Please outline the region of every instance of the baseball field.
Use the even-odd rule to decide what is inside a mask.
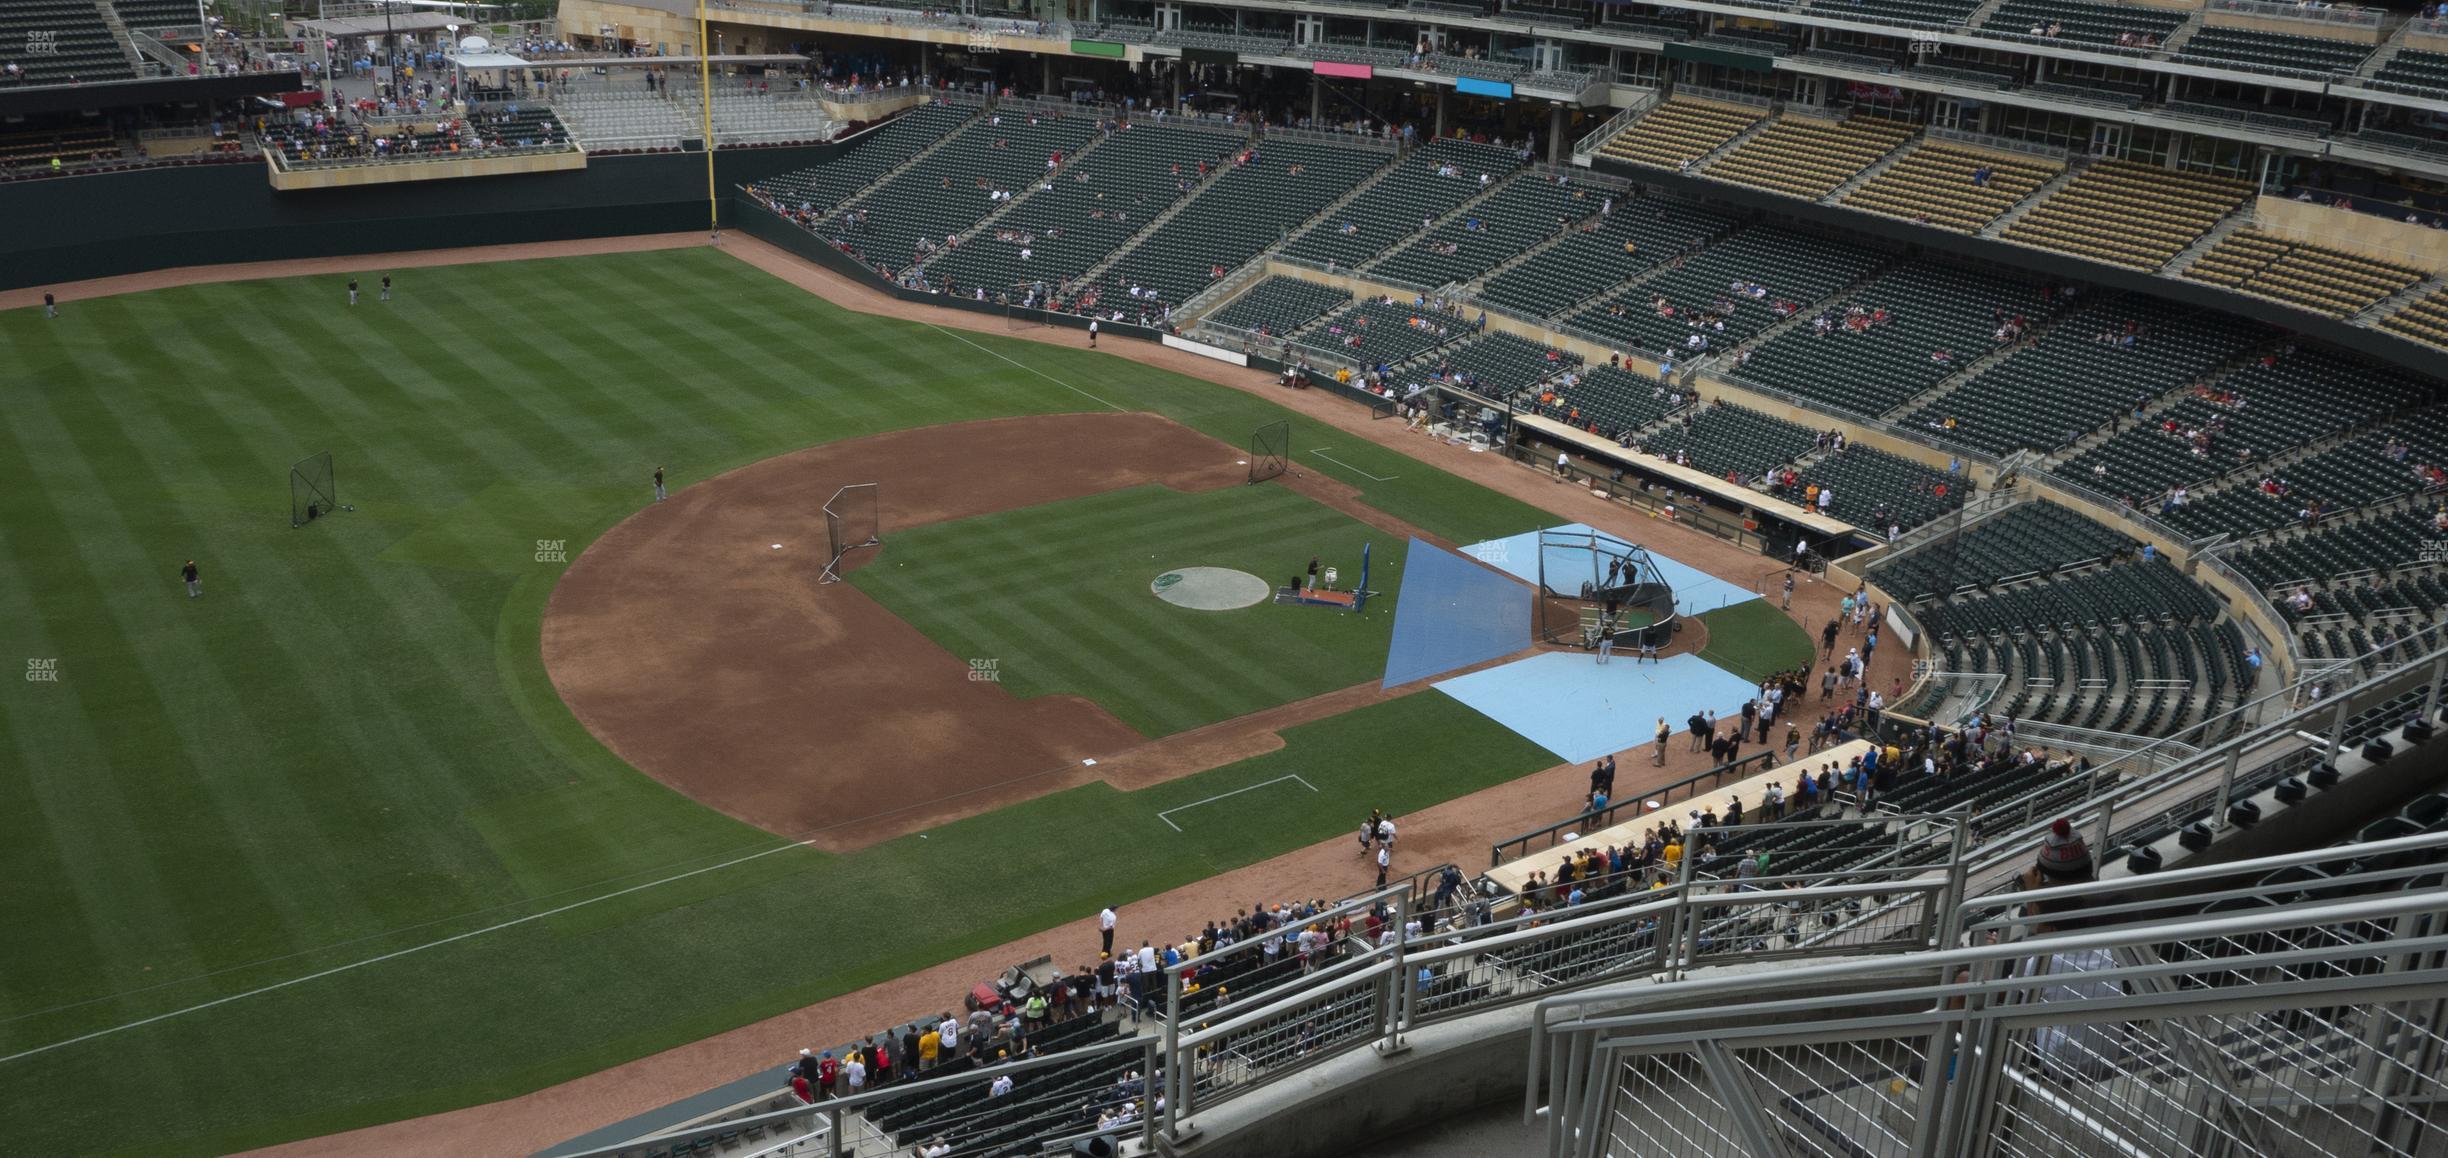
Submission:
[[[81,301],[55,322],[31,308],[0,316],[0,650],[28,672],[0,702],[0,1100],[12,1152],[213,1153],[509,1097],[788,1010],[1337,835],[1372,806],[1408,812],[1550,766],[1552,755],[1443,697],[1376,692],[1408,535],[1465,544],[1553,523],[1544,512],[1251,396],[1106,355],[847,312],[711,249],[416,269],[393,302],[348,306],[334,278],[240,281]],[[1176,566],[1226,566],[1280,582],[1317,554],[1352,575],[1365,542],[1382,599],[1362,615],[1272,605],[1193,612],[1151,598],[1150,583]],[[886,542],[822,588],[822,499],[848,480],[879,483]],[[345,511],[291,529],[289,464],[329,449]],[[1251,487],[1240,459],[1253,429],[1290,419],[1302,477]],[[178,572],[194,559],[204,594],[189,599]],[[667,467],[672,501],[654,503],[649,478]]]

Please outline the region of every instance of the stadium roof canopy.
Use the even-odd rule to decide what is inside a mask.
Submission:
[[[458,17],[439,13],[417,12],[400,12],[389,17],[369,16],[306,19],[297,21],[298,26],[325,37],[347,37],[380,36],[390,33],[402,33],[445,30],[451,25],[468,23]]]
[[[467,52],[447,54],[446,60],[464,69],[520,68],[529,66],[530,62],[516,55],[487,50],[479,52]]]

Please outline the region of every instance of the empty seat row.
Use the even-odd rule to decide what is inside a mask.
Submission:
[[[1813,200],[1823,197],[1914,136],[1919,128],[1905,122],[1860,114],[1840,121],[1787,113],[1702,170],[1710,177]]]
[[[1999,218],[2060,173],[2061,165],[1936,142],[1925,142],[1842,199],[1844,207],[1905,219],[1954,232],[1971,233]]]
[[[2252,189],[2243,182],[2122,161],[2098,161],[2005,229],[2001,237],[2036,247],[2070,253],[2111,264],[2149,270],[2161,268],[2246,200]]]
[[[1766,110],[1718,102],[1676,97],[1663,101],[1601,146],[1603,156],[1664,169],[1682,169],[1752,127],[1767,115]]]
[[[2227,236],[2182,271],[2185,278],[2278,300],[2333,317],[2349,317],[2428,278],[2428,272],[2369,258],[2345,251],[2296,241],[2248,227]]]

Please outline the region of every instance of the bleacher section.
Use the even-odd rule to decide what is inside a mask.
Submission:
[[[1779,305],[1792,310],[1834,293],[1869,274],[1884,259],[1876,252],[1854,244],[1767,225],[1737,231],[1692,255],[1675,270],[1633,286],[1616,301],[1595,303],[1569,318],[1569,324],[1644,352],[1671,354],[1694,350],[1689,339],[1699,334],[1710,349],[1725,350],[1779,321]]]
[[[2299,71],[2326,74],[2352,74],[2372,52],[2372,46],[2333,39],[2227,27],[2203,27],[2187,40],[2175,55],[2178,60],[2206,63],[2236,63],[2255,70]]]
[[[2400,511],[2365,519],[2349,519],[2234,552],[2231,562],[2238,571],[2266,590],[2301,583],[2321,583],[2329,577],[2437,561],[2437,549],[2429,545],[2441,537],[2433,527],[2429,511]]]
[[[1840,121],[1788,113],[1703,170],[1705,176],[1812,200],[1822,198],[1883,156],[1904,144],[1918,131],[1915,125],[1861,114]]]
[[[2029,345],[1934,400],[1912,416],[1911,424],[1996,455],[2023,448],[2051,451],[2174,388],[2185,387],[2255,345],[2264,335],[2232,316],[2136,297],[2099,302],[2081,315],[2065,319]]]
[[[1906,458],[1858,444],[1825,455],[1799,471],[1792,489],[1771,488],[1769,492],[1799,504],[1812,485],[1832,490],[1834,495],[1826,514],[1882,538],[1890,528],[1909,530],[1960,506],[1965,499],[1965,478]]]
[[[42,170],[55,157],[67,162],[118,155],[120,144],[106,127],[56,129],[25,129],[0,132],[0,172],[15,170]]]
[[[1342,196],[1393,158],[1389,154],[1360,149],[1270,138],[1261,141],[1249,162],[1235,165],[1186,204],[1170,219],[1117,259],[1104,276],[1101,310],[1138,307],[1126,292],[1134,284],[1152,293],[1159,306],[1179,303],[1211,286],[1214,267],[1231,271]]]
[[[2426,407],[2337,447],[2275,469],[2251,471],[2215,494],[2194,500],[2165,517],[2178,528],[2196,537],[2224,533],[2238,538],[2304,522],[2304,513],[2317,503],[2332,514],[2417,495],[2432,487],[2418,472],[2425,466],[2448,465],[2448,408]],[[2387,451],[2392,441],[2407,448],[2402,460]],[[2264,491],[2264,479],[2275,485]]]
[[[1765,109],[1684,98],[1664,100],[1600,147],[1599,155],[1653,167],[1678,170],[1723,145],[1767,116]]]
[[[1643,452],[1661,457],[1687,455],[1690,468],[1721,477],[1732,472],[1747,481],[1772,465],[1791,462],[1812,449],[1817,433],[1807,427],[1721,401],[1698,409],[1642,435],[1638,446]]]
[[[2183,277],[2278,300],[2333,317],[2351,316],[2426,279],[2430,275],[2418,269],[2386,263],[2339,250],[2290,240],[2258,229],[2245,228],[2229,235],[2183,270]]]
[[[2132,268],[2154,270],[2162,267],[2239,206],[2252,191],[2242,182],[2121,161],[2103,161],[2095,163],[2002,232],[2004,239]]]
[[[1197,168],[1203,162],[1213,169],[1243,146],[1246,138],[1208,130],[1144,122],[1106,134],[1051,179],[1051,189],[1032,188],[1006,211],[929,265],[930,274],[948,286],[997,288],[1035,282],[1058,286],[1083,274],[1195,187]]]
[[[1597,213],[1598,203],[1585,195],[1587,191],[1563,179],[1539,173],[1524,173],[1429,233],[1369,268],[1369,274],[1412,285],[1434,287],[1475,279],[1494,266],[1569,227],[1573,221]]]
[[[2303,447],[2429,399],[2435,388],[2405,373],[2374,367],[2323,351],[2299,350],[2289,353],[2275,352],[2222,378],[2205,396],[2187,397],[2056,467],[2056,472],[2097,489],[2144,499],[2174,486],[2196,484],[2228,474],[2256,470],[2262,461]]]
[[[2030,158],[2011,158],[1996,153],[1927,141],[1843,198],[1842,206],[1965,233],[1975,232],[2004,214],[2061,172],[2063,167]]]
[[[1979,26],[1985,29],[2024,35],[2040,35],[2072,44],[2116,45],[2121,36],[2146,35],[2161,44],[2186,22],[2187,12],[2120,4],[2092,3],[2075,0],[2008,0]]]
[[[1501,398],[1506,394],[1529,390],[1536,385],[1582,366],[1581,357],[1506,332],[1493,332],[1440,352],[1428,365],[1433,377],[1458,383],[1486,398]]]
[[[2067,508],[2044,502],[2026,502],[1970,526],[1962,535],[1929,545],[1873,567],[1868,576],[1897,599],[1909,605],[1940,595],[2096,563],[2131,545],[2122,533],[2083,517]]]
[[[2382,327],[2410,338],[2448,349],[2448,289],[2410,303],[2380,321]]]
[[[837,217],[828,228],[863,258],[897,266],[916,259],[920,240],[938,245],[963,232],[1004,203],[989,196],[998,190],[1016,195],[1047,177],[1050,162],[1058,153],[1068,160],[1094,136],[1094,120],[1080,116],[989,115],[964,125],[945,145],[874,188],[855,202],[859,218],[854,224]]]
[[[2035,324],[2045,319],[2047,306],[2037,289],[2002,276],[1925,263],[1902,266],[1827,304],[1810,320],[1769,340],[1733,371],[1736,377],[1825,402],[1833,407],[1869,416],[1879,416],[1943,381],[1998,346],[2002,330],[2018,317]]]
[[[111,5],[125,26],[134,31],[152,33],[169,30],[196,30],[199,26],[199,6],[191,0],[111,0]]]
[[[889,121],[852,138],[849,150],[822,165],[778,175],[757,183],[756,188],[772,197],[776,203],[794,211],[805,205],[814,216],[821,217],[922,150],[949,136],[978,113],[974,110],[948,104],[932,103],[918,106]]]
[[[1349,305],[1352,299],[1346,291],[1293,278],[1276,276],[1259,281],[1207,318],[1219,324],[1273,336],[1284,336],[1333,310]]]
[[[994,1065],[972,1065],[965,1060],[941,1063],[925,1077],[953,1076],[964,1068],[979,1075],[973,1085],[886,1100],[867,1111],[868,1122],[891,1137],[896,1154],[925,1140],[941,1138],[958,1155],[1002,1154],[1032,1138],[1093,1128],[1096,1113],[1145,1091],[1119,1089],[1135,1059],[1120,1053],[1024,1073],[1005,1096],[992,1096]],[[1119,1026],[1100,1017],[1080,1017],[1055,1024],[1030,1043],[1042,1054],[1053,1054],[1113,1039]]]
[[[2383,65],[2371,79],[2372,83],[2380,87],[2421,92],[2448,92],[2448,53],[2407,48],[2400,50]]]
[[[1972,13],[1980,7],[1979,0],[1857,0],[1844,7],[1846,17],[1948,29],[1962,28]]]
[[[1349,269],[1389,252],[1420,234],[1428,225],[1484,190],[1480,176],[1501,180],[1521,164],[1512,151],[1466,141],[1441,139],[1428,142],[1343,206],[1294,239],[1283,250],[1287,257]]]
[[[2124,560],[1981,592],[1957,595],[1917,605],[1913,612],[1951,664],[2007,673],[2016,692],[1999,711],[2013,718],[2156,736],[2179,730],[2193,719],[2225,710],[2233,687],[2239,693],[2250,680],[2233,624],[2217,625],[2217,601],[2166,561]]]
[[[1363,299],[1329,315],[1301,334],[1299,340],[1315,347],[1339,352],[1342,356],[1364,366],[1399,362],[1468,335],[1472,329],[1463,319],[1406,304]]]
[[[1663,419],[1680,408],[1696,404],[1696,395],[1683,393],[1653,378],[1601,364],[1582,371],[1553,386],[1554,402],[1537,405],[1536,412],[1555,421],[1572,422],[1575,410],[1580,414],[1579,424],[1604,437],[1613,438]]]
[[[1486,301],[1531,317],[1547,317],[1575,307],[1610,286],[1629,279],[1732,228],[1732,220],[1702,207],[1660,198],[1628,199],[1619,193],[1610,213],[1517,265],[1488,278],[1480,295]]]
[[[39,85],[126,79],[134,76],[126,51],[103,21],[92,0],[11,0],[0,6],[0,66],[13,63],[22,69],[26,84]]]

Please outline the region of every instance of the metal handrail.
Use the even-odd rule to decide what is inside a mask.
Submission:
[[[2263,18],[2377,29],[2382,25],[2384,10],[2346,5],[2326,5],[2314,7],[2296,3],[2275,3],[2268,0],[2206,0],[2205,11],[2224,12]]]

